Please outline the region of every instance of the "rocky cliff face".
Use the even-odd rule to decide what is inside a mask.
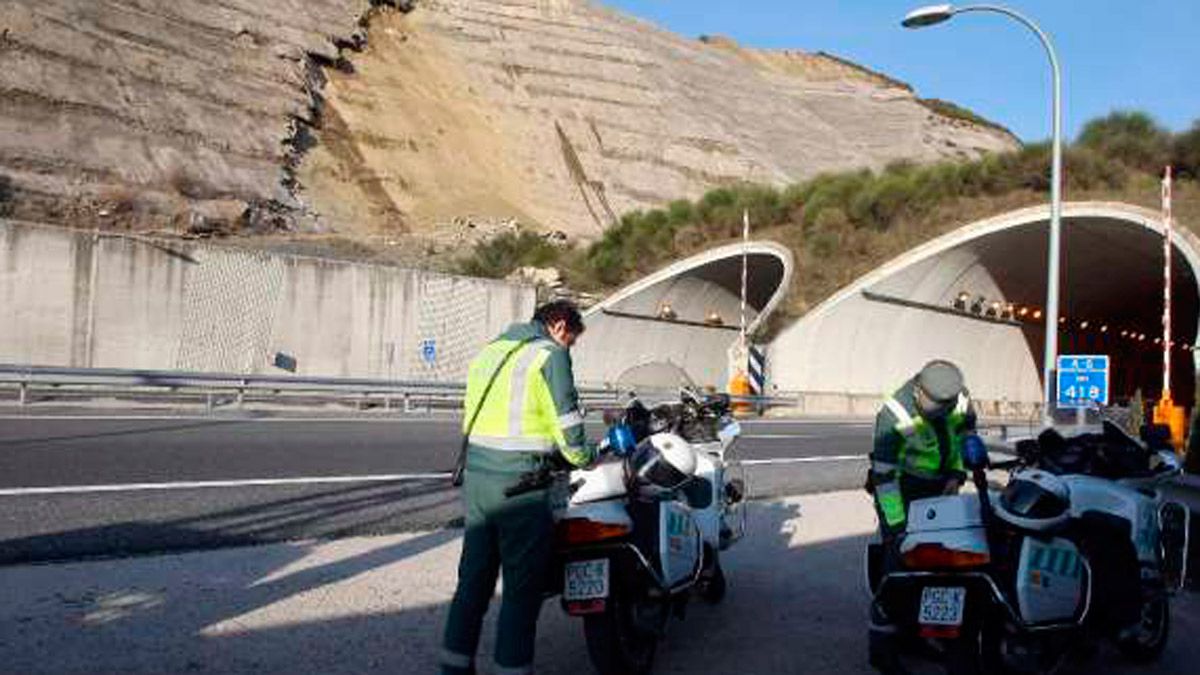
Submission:
[[[291,173],[299,153],[312,138],[307,129],[318,123],[325,67],[344,65],[343,52],[366,39],[362,28],[373,3],[363,0],[8,0],[0,6],[0,167],[6,199],[0,206],[11,216],[81,225],[114,223],[144,227],[203,228],[210,225],[281,224],[295,204],[290,192]]]
[[[584,0],[425,0],[415,3],[351,0],[8,0],[0,9],[0,215],[72,224],[198,230],[235,227],[316,229],[359,235],[437,232],[471,222],[520,222],[585,238],[596,235],[622,212],[697,195],[716,185],[745,180],[785,183],[828,170],[963,157],[1016,146],[1006,132],[938,115],[923,106],[907,86],[822,54],[745,50],[723,39],[684,39]]]

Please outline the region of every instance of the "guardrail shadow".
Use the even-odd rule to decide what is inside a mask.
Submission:
[[[446,480],[434,479],[416,482],[363,484],[344,487],[305,486],[299,496],[255,502],[252,496],[230,495],[245,503],[206,513],[159,519],[144,514],[174,513],[193,507],[177,493],[141,493],[127,500],[98,502],[93,495],[55,496],[54,508],[69,513],[97,513],[95,517],[118,522],[43,533],[0,541],[0,565],[134,555],[252,545],[301,539],[327,539],[420,529],[436,529],[454,523],[462,517],[459,497]]]
[[[0,439],[0,449],[9,449],[28,448],[56,442],[110,438],[132,437],[163,433],[219,427],[247,423],[248,419],[228,419],[214,418],[210,420],[182,423],[164,420],[165,424],[154,426],[141,426],[137,428],[112,431],[101,431],[86,433],[43,436],[33,436]],[[122,422],[120,418],[114,418],[114,422]]]

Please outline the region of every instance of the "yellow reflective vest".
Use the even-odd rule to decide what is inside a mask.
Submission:
[[[573,465],[584,466],[594,459],[594,451],[587,442],[568,352],[547,337],[540,324],[517,324],[481,351],[469,366],[464,409],[463,430],[472,446],[500,451],[547,453],[559,450]],[[484,399],[483,394],[494,374],[495,380]],[[473,417],[474,427],[468,427]]]

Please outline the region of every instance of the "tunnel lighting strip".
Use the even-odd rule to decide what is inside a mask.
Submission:
[[[653,316],[629,313],[617,311],[605,308],[601,310],[603,314],[616,317],[629,319],[662,323],[683,325],[704,328],[724,330],[738,332],[740,327],[722,324],[718,325],[698,321],[679,319],[669,319]]]
[[[870,301],[878,302],[931,311],[956,317],[1018,327],[1023,327],[1027,324],[1014,320],[980,315],[952,308],[910,300],[867,290],[860,291],[864,298]]]

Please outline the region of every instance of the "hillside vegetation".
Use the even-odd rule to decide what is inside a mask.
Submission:
[[[521,266],[559,267],[569,285],[580,290],[601,291],[616,288],[679,258],[741,237],[743,209],[749,209],[754,238],[776,240],[790,247],[798,262],[789,301],[775,324],[797,317],[844,285],[905,250],[972,221],[1012,209],[1045,203],[1049,189],[1050,143],[1040,143],[973,161],[928,164],[894,163],[879,172],[864,170],[824,174],[782,189],[747,183],[710,191],[698,200],[678,200],[661,209],[631,212],[591,245],[572,248],[556,246],[530,231],[508,233],[477,245],[459,266],[466,273],[502,278]],[[1064,154],[1064,200],[1115,200],[1158,209],[1162,167],[1171,162],[1176,168],[1175,216],[1179,223],[1194,230],[1200,225],[1200,119],[1188,131],[1173,135],[1144,113],[1119,111],[1089,122]]]

